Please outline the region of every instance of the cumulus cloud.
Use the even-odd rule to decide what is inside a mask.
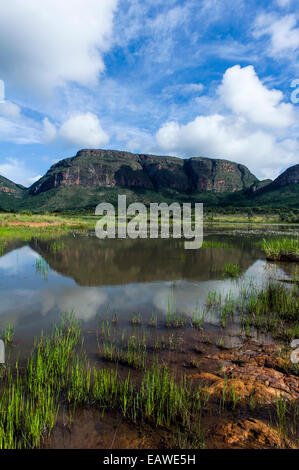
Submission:
[[[221,84],[218,90],[219,95],[226,106],[236,114],[243,116],[250,121],[256,124],[272,127],[284,128],[293,124],[295,119],[294,115],[293,106],[289,103],[283,103],[283,93],[279,90],[275,89],[269,90],[259,79],[252,65],[242,68],[238,65],[228,69],[225,73]]]
[[[26,163],[22,160],[17,159],[13,158],[8,158],[5,162],[0,164],[0,174],[10,180],[18,184],[22,184],[23,186],[28,187],[34,182],[38,180],[42,175],[34,175],[32,171],[28,169]]]
[[[0,43],[5,46],[0,48],[0,61],[3,78],[21,89],[49,90],[57,86],[61,86],[70,81],[83,85],[89,85],[95,83],[99,73],[104,70],[103,53],[109,49],[113,23],[113,16],[117,6],[117,0],[74,0],[70,1],[52,0],[26,0],[11,0],[7,2],[0,2]]]
[[[295,15],[291,14],[280,17],[270,13],[265,14],[263,13],[257,17],[253,31],[253,36],[258,39],[266,35],[270,37],[270,45],[268,51],[269,55],[276,57],[277,55],[278,57],[288,52],[292,53],[298,49],[299,45],[299,28],[296,27],[297,19]]]
[[[84,114],[77,113],[72,115],[57,129],[55,125],[50,122],[47,118],[43,121],[44,127],[44,131],[43,135],[45,142],[49,143],[49,142],[57,140],[71,146],[86,147],[98,147],[107,144],[109,140],[109,137],[103,129],[99,120],[95,114],[89,112]]]
[[[199,115],[193,120],[185,124],[173,121],[167,122],[162,125],[156,134],[156,138],[159,149],[164,153],[175,154],[181,156],[206,156],[214,158],[225,158],[245,164],[260,178],[277,176],[281,168],[297,163],[299,147],[298,142],[284,131],[286,127],[295,122],[294,115],[294,106],[282,103],[282,93],[277,90],[269,90],[261,83],[252,67],[241,68],[237,66],[227,70],[217,91],[217,95],[224,105],[222,112],[209,115]]]

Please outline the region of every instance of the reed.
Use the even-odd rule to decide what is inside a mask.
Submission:
[[[8,366],[4,376],[3,389],[0,399],[0,449],[19,448],[33,448],[39,445],[43,437],[49,434],[55,425],[59,408],[59,400],[61,393],[64,393],[69,381],[71,365],[74,357],[74,351],[80,340],[80,326],[72,314],[64,317],[60,325],[56,326],[51,336],[41,336],[40,340],[35,342],[34,349],[29,357],[24,371],[21,376],[17,362],[14,367]]]
[[[15,333],[15,329],[13,325],[10,323],[8,323],[5,328],[3,332],[3,334],[5,345],[7,345],[13,342],[13,338]]]
[[[260,244],[261,248],[265,252],[267,257],[275,260],[279,260],[286,257],[291,257],[295,255],[299,255],[299,238],[281,238],[277,239],[268,240],[264,239]]]
[[[225,276],[235,278],[239,277],[240,273],[240,267],[238,264],[226,263],[222,271],[222,276],[225,277]]]
[[[267,285],[259,290],[253,287],[247,291],[242,293],[238,308],[241,314],[241,321],[243,326],[247,328],[251,326],[266,332],[270,332],[274,337],[283,339],[289,341],[298,337],[299,331],[299,321],[298,317],[299,305],[299,288],[295,284],[292,288],[286,287],[279,282],[269,281]]]

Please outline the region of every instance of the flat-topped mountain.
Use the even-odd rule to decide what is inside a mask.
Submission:
[[[90,149],[79,151],[74,157],[63,159],[51,167],[44,176],[27,189],[0,176],[0,210],[17,210],[28,209],[32,211],[94,210],[98,203],[104,201],[117,204],[118,193],[127,194],[128,202],[170,202],[174,200],[182,202],[203,202],[206,206],[273,207],[288,207],[299,208],[299,164],[290,167],[273,181],[269,180],[260,181],[243,165],[226,160],[197,157],[186,159],[168,156],[158,156],[111,150]]]
[[[186,159],[164,156],[156,156],[109,150],[80,150],[75,157],[62,160],[52,166],[44,176],[30,187],[29,194],[34,195],[59,187],[75,186],[104,187],[116,187],[139,188],[150,190],[159,191],[165,188],[181,192],[207,191],[220,192],[233,192],[243,190],[258,182],[257,178],[243,165],[225,160],[204,158],[204,157]]]

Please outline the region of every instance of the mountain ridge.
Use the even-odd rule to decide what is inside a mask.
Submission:
[[[61,160],[50,168],[46,174],[29,188],[29,194],[34,195],[60,186],[79,185],[85,186],[122,187],[139,188],[158,191],[164,188],[168,188],[181,192],[207,191],[224,192],[233,192],[249,188],[253,183],[257,183],[258,179],[250,172],[246,166],[223,159],[211,159],[204,157],[194,157],[187,159],[169,156],[158,156],[146,154],[136,154],[122,151],[85,149],[79,151],[76,156]]]
[[[260,180],[244,165],[224,159],[213,159],[206,157],[193,157],[186,159],[170,156],[159,156],[147,154],[136,154],[124,151],[93,149],[81,149],[75,156],[62,159],[50,167],[44,176],[27,188],[22,187],[3,177],[0,177],[0,209],[8,210],[27,209],[37,211],[90,210],[102,201],[117,203],[117,197],[120,190],[128,196],[128,202],[167,202],[172,200],[196,202],[202,202],[211,206],[251,206],[268,205],[298,207],[299,181],[299,164],[290,167],[274,180]]]

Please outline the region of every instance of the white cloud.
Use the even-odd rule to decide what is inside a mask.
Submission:
[[[297,21],[296,16],[293,14],[286,15],[282,17],[278,17],[272,14],[261,14],[256,19],[253,31],[253,36],[256,38],[260,38],[266,35],[270,37],[270,46],[268,52],[269,55],[276,57],[276,56],[280,57],[287,52],[291,53],[297,50],[299,46],[299,28],[296,27]]]
[[[204,90],[204,85],[200,83],[187,83],[183,84],[177,84],[168,86],[163,89],[161,92],[167,96],[172,97],[176,95],[181,95],[186,96],[191,95],[196,93],[200,93]]]
[[[224,108],[222,113],[216,113],[209,115],[199,115],[193,120],[185,124],[173,121],[164,123],[155,135],[160,152],[186,157],[195,156],[205,156],[215,158],[224,158],[245,164],[260,178],[277,176],[281,168],[297,163],[298,159],[299,145],[295,138],[292,138],[291,131],[285,127],[291,123],[294,109],[291,105],[285,105],[281,102],[282,96],[278,90],[268,90],[259,80],[252,67],[241,68],[237,66],[227,70],[224,75],[222,83],[216,93],[230,110],[228,114]]]
[[[287,7],[291,4],[292,0],[276,0],[276,4],[277,3],[279,7],[283,8]]]
[[[45,118],[43,121],[43,136],[42,136],[45,143],[49,143],[55,139],[57,135],[57,130],[54,124],[50,122],[48,118]]]
[[[17,159],[13,158],[8,158],[5,162],[0,164],[0,175],[3,176],[16,183],[24,185],[25,187],[29,187],[34,181],[38,180],[42,176],[38,175],[34,176],[31,170],[27,168],[26,163],[22,160]]]
[[[70,1],[52,0],[26,0],[0,1],[0,43],[5,46],[0,48],[0,60],[3,79],[19,87],[19,89],[48,90],[72,81],[82,85],[89,85],[97,82],[98,74],[104,70],[103,53],[108,50],[110,45],[113,21],[113,16],[117,6],[117,0],[74,0]]]
[[[21,110],[19,106],[12,102],[5,100],[7,101],[0,102],[0,115],[10,118],[19,118],[20,116]]]
[[[77,113],[72,115],[57,129],[47,118],[43,121],[44,127],[44,138],[47,143],[56,140],[74,147],[99,147],[108,143],[109,137],[103,129],[99,120],[95,114],[89,112],[84,114]]]
[[[0,141],[5,142],[10,142],[19,144],[23,144],[40,143],[40,133],[39,124],[32,120],[28,118],[20,116],[19,118],[13,118],[5,116],[0,116]]]
[[[236,114],[243,116],[250,121],[256,124],[272,127],[282,128],[291,126],[294,121],[294,113],[292,104],[282,102],[283,98],[283,93],[279,90],[275,89],[269,90],[259,79],[252,65],[242,68],[238,65],[235,66],[227,69],[223,77],[222,83],[218,89],[221,99],[226,106]]]
[[[35,182],[39,180],[41,178],[42,178],[43,175],[39,174],[39,175],[32,177],[27,178],[28,186],[30,186]]]

